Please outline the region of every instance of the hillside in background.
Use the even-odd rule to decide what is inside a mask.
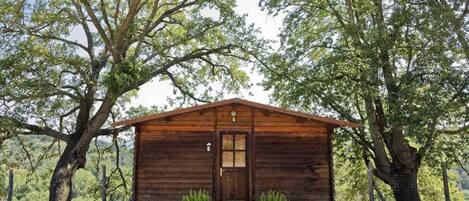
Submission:
[[[1,148],[0,161],[0,201],[7,196],[8,168],[13,167],[15,179],[14,186],[14,200],[22,201],[39,200],[48,200],[49,192],[49,184],[50,178],[64,143],[53,142],[50,138],[46,137],[18,138],[6,141]],[[94,141],[88,153],[88,160],[85,168],[77,171],[77,175],[74,178],[73,201],[91,201],[100,200],[100,185],[102,174],[102,165],[106,166],[108,200],[129,200],[131,191],[131,186],[133,162],[132,146],[122,146],[129,143],[121,140],[118,141],[119,147],[119,152],[117,150],[114,141],[110,138]],[[116,160],[116,153],[120,153],[119,154],[119,160]]]

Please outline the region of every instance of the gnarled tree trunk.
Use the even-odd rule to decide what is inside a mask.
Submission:
[[[420,201],[419,191],[418,190],[417,173],[417,169],[411,170],[404,170],[400,169],[402,170],[393,170],[393,174],[392,179],[393,177],[393,182],[390,184],[396,201]]]
[[[71,201],[72,181],[73,177],[76,171],[80,168],[84,168],[86,161],[86,153],[88,150],[89,146],[79,147],[76,146],[76,143],[68,143],[55,167],[50,183],[49,196],[50,201]]]
[[[116,99],[111,96],[107,96],[97,112],[90,120],[84,120],[81,122],[87,122],[84,129],[78,129],[83,131],[82,132],[78,132],[71,136],[56,166],[51,179],[49,193],[50,193],[49,200],[52,201],[71,201],[72,180],[75,173],[79,168],[84,168],[86,161],[86,154],[89,149],[89,146],[93,138],[101,134],[107,135],[112,130],[102,130],[101,128],[109,116],[111,109],[115,103]]]

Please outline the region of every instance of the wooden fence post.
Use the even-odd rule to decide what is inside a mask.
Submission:
[[[12,201],[13,197],[13,191],[14,185],[13,187],[14,181],[14,177],[13,170],[11,167],[9,170],[9,177],[8,192],[7,201]]]
[[[102,170],[101,187],[101,195],[102,201],[106,201],[106,196],[107,198],[106,191],[106,180],[107,182],[106,173],[106,166],[104,165],[102,166]]]
[[[368,164],[368,185],[369,199],[370,201],[374,201],[374,192],[373,177],[373,173],[372,171],[373,169],[371,161],[369,161]]]
[[[380,198],[381,201],[386,201],[385,197],[384,196],[379,188],[379,187],[375,180],[373,178],[373,182],[374,188],[375,189],[377,193],[379,198]]]
[[[445,163],[442,163],[441,167],[442,169],[442,173],[444,188],[445,201],[451,201],[449,188],[448,179],[447,171],[447,167]]]

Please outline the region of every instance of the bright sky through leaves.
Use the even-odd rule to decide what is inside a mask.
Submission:
[[[270,40],[276,40],[282,21],[282,17],[269,15],[266,12],[262,11],[258,5],[258,1],[250,0],[238,0],[238,5],[236,9],[239,14],[247,14],[247,23],[254,23],[257,28],[259,28],[263,37]],[[162,106],[167,102],[167,97],[173,95],[173,87],[171,86],[169,81],[160,82],[155,80],[141,86],[137,97],[132,101],[132,105],[137,106],[137,105],[150,106],[155,105]],[[242,93],[243,98],[262,103],[269,103],[269,92],[263,90],[262,86],[258,86],[255,84],[262,81],[263,77],[256,72],[257,71],[251,72],[249,69],[248,73],[254,86],[248,91]],[[224,97],[226,98],[241,97],[238,95],[228,95]],[[249,94],[250,91],[252,95]]]

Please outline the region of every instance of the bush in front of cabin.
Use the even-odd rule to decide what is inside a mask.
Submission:
[[[262,193],[262,194],[259,201],[288,201],[287,197],[282,193],[271,190],[270,191]]]
[[[201,189],[197,191],[191,191],[188,195],[184,195],[182,199],[182,201],[209,201],[209,195],[207,191],[202,189]]]

